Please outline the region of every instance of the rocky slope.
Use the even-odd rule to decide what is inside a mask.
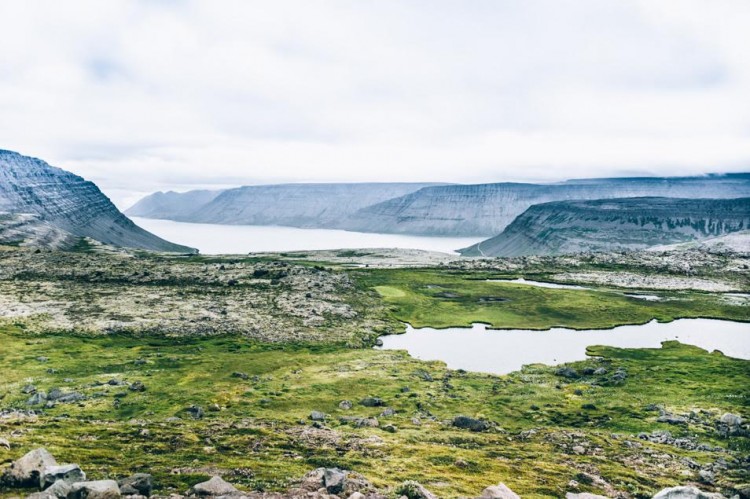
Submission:
[[[122,214],[96,186],[80,177],[50,165],[38,159],[24,156],[10,151],[0,150],[0,212],[17,215],[22,214],[34,215],[34,221],[27,218],[25,224],[32,223],[35,227],[27,226],[27,231],[38,232],[44,228],[53,232],[60,231],[53,239],[59,241],[62,233],[68,233],[75,237],[88,237],[106,244],[117,246],[168,252],[194,252],[195,250],[168,242],[140,228]],[[13,227],[18,230],[20,221],[16,218],[12,223],[8,217],[5,222],[0,221],[0,227]]]
[[[594,251],[633,250],[659,245],[681,243],[720,236],[745,229],[750,225],[750,198],[730,199],[683,199],[651,197],[585,201],[563,201],[534,205],[513,221],[501,234],[462,251],[464,256],[512,256],[565,254]]]
[[[694,198],[737,198],[750,196],[750,175],[746,174],[676,178],[631,178],[578,180],[546,185],[507,183],[468,185],[453,185],[429,187],[408,195],[362,209],[346,222],[347,229],[376,232],[460,236],[488,236],[498,234],[519,215],[533,205],[553,201],[636,197],[647,196]]]
[[[413,192],[434,184],[416,183],[383,183],[331,184],[322,183],[318,184],[290,184],[247,186],[223,191],[212,197],[212,193],[204,191],[193,191],[181,194],[173,193],[157,193],[147,197],[125,212],[129,215],[191,222],[236,225],[275,225],[316,228],[341,228],[343,221],[362,208]]]

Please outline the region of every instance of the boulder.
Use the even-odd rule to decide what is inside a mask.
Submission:
[[[503,483],[499,483],[498,485],[488,487],[484,489],[481,495],[481,499],[520,499],[520,496],[519,496]]]
[[[324,469],[323,481],[327,491],[332,494],[337,494],[343,491],[346,483],[346,473],[339,469],[334,468]]]
[[[385,404],[383,400],[377,397],[368,397],[362,400],[361,399],[360,404],[366,407],[380,407],[385,406]]]
[[[576,379],[580,377],[579,373],[575,369],[568,367],[561,367],[555,371],[555,375],[570,379]]]
[[[3,447],[9,450],[10,450],[11,446],[10,442],[6,439],[4,438],[0,438],[0,447]]]
[[[27,499],[67,499],[72,489],[72,484],[61,480],[56,482],[51,486],[43,491],[27,496]]]
[[[491,425],[486,421],[481,420],[465,416],[456,416],[452,421],[452,425],[457,428],[464,429],[468,429],[475,432],[481,432],[490,429]]]
[[[36,405],[40,405],[47,401],[46,393],[42,392],[35,392],[26,402],[26,404],[31,406]]]
[[[113,480],[102,480],[98,481],[79,482],[72,484],[72,487],[66,499],[120,499],[121,493],[118,484]]]
[[[725,499],[723,495],[716,493],[712,493],[704,492],[695,487],[689,486],[679,486],[676,487],[664,489],[656,494],[652,499]]]
[[[44,468],[57,465],[55,458],[45,448],[39,448],[28,453],[13,463],[4,473],[0,482],[11,488],[39,487],[41,475]]]
[[[224,496],[241,495],[240,491],[230,484],[218,476],[213,476],[210,480],[195,485],[188,493],[188,495],[203,496],[201,497],[212,496]]]
[[[339,403],[339,408],[343,410],[348,410],[352,409],[353,405],[351,401],[347,400],[344,400]]]
[[[318,411],[312,411],[309,417],[312,421],[319,421],[321,422],[326,420],[326,414],[322,412]]]
[[[406,481],[396,488],[396,495],[407,497],[409,499],[439,499],[419,483],[415,481]]]
[[[574,493],[568,492],[565,497],[568,499],[608,499],[607,497],[590,493]]]
[[[193,405],[186,409],[186,410],[193,419],[202,419],[204,415],[204,410],[200,407],[196,405]]]
[[[47,466],[42,470],[40,480],[40,487],[42,490],[46,489],[59,481],[63,481],[69,483],[84,482],[86,479],[86,475],[77,464],[68,464],[66,465],[61,465]]]
[[[153,488],[153,479],[152,475],[143,473],[138,473],[118,481],[122,495],[138,495],[148,497],[151,495]]]

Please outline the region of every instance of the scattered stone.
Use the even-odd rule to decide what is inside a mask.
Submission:
[[[606,375],[608,372],[606,368],[602,367],[595,369],[593,373],[593,374],[597,376],[599,376]]]
[[[117,499],[121,497],[121,493],[118,484],[113,480],[101,480],[99,481],[77,482],[72,485],[72,488],[68,495],[68,499]]]
[[[392,408],[389,407],[382,411],[380,415],[382,417],[390,417],[395,415],[396,413],[396,411]]]
[[[456,416],[452,421],[452,425],[457,428],[463,429],[467,429],[476,432],[480,432],[490,430],[491,426],[489,422],[473,418],[466,416]]]
[[[147,389],[146,388],[143,382],[140,381],[136,381],[130,385],[129,390],[130,390],[134,392],[143,392]]]
[[[498,485],[488,487],[484,489],[481,495],[481,499],[520,499],[520,496],[519,496],[503,483],[499,483]]]
[[[713,471],[705,469],[703,469],[699,471],[699,478],[700,482],[711,485],[712,484],[714,484],[715,480],[715,475]]]
[[[243,380],[247,380],[249,379],[249,375],[247,373],[241,372],[233,372],[232,375],[233,378],[238,378]]]
[[[27,394],[33,394],[37,392],[37,388],[33,385],[31,384],[27,384],[21,389],[22,393]]]
[[[46,402],[47,398],[45,393],[43,392],[35,392],[26,402],[26,404],[32,406],[36,405],[40,405]]]
[[[200,407],[196,405],[193,405],[186,409],[186,410],[190,415],[193,419],[202,419],[204,415],[204,410]]]
[[[110,379],[107,383],[108,385],[113,386],[122,386],[126,384],[124,381],[116,379]]]
[[[84,482],[86,479],[86,475],[77,464],[69,464],[65,465],[46,466],[41,472],[40,487],[43,490],[49,487],[59,481],[63,481],[69,483]]]
[[[385,404],[383,400],[377,397],[368,397],[362,400],[361,399],[360,404],[366,407],[381,407],[385,406]]]
[[[710,493],[704,492],[695,487],[687,486],[679,486],[676,487],[664,489],[655,495],[652,499],[725,499],[723,495],[716,493]]]
[[[4,438],[0,438],[0,447],[3,447],[9,450],[10,450],[11,446],[10,442],[6,439]]]
[[[607,497],[590,493],[575,493],[567,492],[565,498],[568,499],[608,499]]]
[[[419,483],[415,481],[406,481],[396,488],[396,494],[399,496],[403,496],[409,499],[439,499]]]
[[[27,499],[66,499],[72,490],[72,484],[62,480],[56,482],[48,488],[41,492],[38,492],[27,497]]]
[[[580,377],[579,373],[574,369],[570,367],[561,367],[555,371],[555,375],[566,378],[571,379],[576,379]]]
[[[188,495],[203,496],[226,496],[241,495],[240,491],[230,484],[218,476],[213,476],[210,480],[195,485],[188,493]]]
[[[741,416],[729,413],[724,413],[726,414],[722,415],[719,421],[721,423],[731,427],[737,427],[741,426],[743,422],[743,418]]]
[[[331,469],[325,469],[323,477],[325,487],[328,492],[332,494],[337,494],[343,491],[346,480],[346,473],[339,469],[333,468]]]
[[[339,403],[339,408],[343,410],[348,410],[352,409],[353,405],[351,401],[347,400],[344,400]]]
[[[391,424],[390,424],[383,426],[383,430],[390,433],[396,433],[398,430],[399,429],[395,426]]]
[[[424,381],[430,382],[434,381],[434,379],[430,373],[424,370],[416,370],[414,374],[420,379]]]
[[[667,423],[674,425],[684,425],[688,423],[688,419],[686,417],[672,414],[670,413],[665,413],[657,418],[657,422]]]
[[[18,488],[39,487],[42,472],[44,468],[58,465],[55,459],[45,448],[40,448],[29,452],[13,463],[5,471],[0,481],[10,488]]]
[[[326,414],[322,412],[318,411],[312,411],[309,417],[312,421],[317,421],[321,422],[326,420]]]
[[[123,479],[118,482],[122,495],[139,495],[147,497],[150,497],[153,489],[153,479],[150,474],[138,473]]]
[[[85,396],[83,394],[76,392],[71,392],[58,397],[54,402],[63,403],[72,403],[80,401],[85,400]]]

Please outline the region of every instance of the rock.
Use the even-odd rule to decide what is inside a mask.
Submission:
[[[555,375],[570,379],[576,379],[580,377],[579,373],[575,369],[568,367],[561,367],[555,371]]]
[[[112,378],[106,383],[111,386],[122,386],[126,384],[124,381]]]
[[[396,493],[397,495],[406,497],[408,499],[439,499],[419,483],[415,481],[406,481],[396,488]]]
[[[193,405],[186,409],[186,410],[190,415],[193,419],[199,419],[203,418],[204,414],[204,412],[202,408],[196,405]]]
[[[729,413],[725,413],[725,414],[721,416],[720,421],[721,423],[731,427],[736,427],[741,426],[743,422],[743,418],[741,416]]]
[[[392,408],[388,407],[390,408],[386,408],[380,415],[382,417],[390,417],[395,415],[396,413],[396,411]]]
[[[138,495],[148,497],[151,495],[153,488],[153,479],[150,474],[138,473],[118,481],[122,495]]]
[[[346,473],[339,469],[333,468],[331,469],[325,469],[323,477],[324,485],[329,493],[333,494],[337,494],[343,491],[346,481]]]
[[[72,490],[72,484],[62,480],[61,480],[54,483],[53,485],[41,492],[38,492],[27,497],[27,499],[66,499]]]
[[[595,369],[593,373],[593,374],[597,376],[599,376],[606,375],[608,371],[607,370],[606,368],[602,367]]]
[[[365,499],[366,497],[365,495],[359,492],[355,492],[348,496],[348,499]]]
[[[495,486],[491,486],[484,489],[480,497],[483,499],[520,499],[520,496],[519,496],[503,483],[499,483],[499,484]]]
[[[351,401],[347,400],[344,400],[339,403],[339,408],[343,410],[348,410],[352,409],[353,405]]]
[[[31,394],[36,393],[37,389],[34,385],[30,384],[26,384],[22,389],[22,393],[27,394]]]
[[[9,450],[10,450],[11,446],[10,442],[6,439],[4,438],[0,438],[0,447],[3,447]]]
[[[369,397],[360,401],[360,404],[366,407],[380,407],[385,406],[385,404],[383,400],[377,397]]]
[[[709,484],[713,484],[715,481],[715,476],[714,472],[710,470],[703,469],[699,471],[699,479],[702,483]]]
[[[466,429],[476,432],[486,431],[492,426],[486,421],[481,420],[464,416],[456,416],[452,421],[452,425],[457,428]]]
[[[136,381],[130,385],[129,390],[136,392],[143,392],[147,389],[146,388],[143,382],[139,381]]]
[[[218,476],[213,476],[210,480],[195,485],[188,493],[188,495],[205,496],[225,496],[240,495],[241,493],[233,486]]]
[[[321,422],[326,420],[326,414],[322,412],[318,411],[312,411],[309,417],[312,421],[317,421]]]
[[[391,433],[395,433],[399,430],[398,429],[395,425],[391,424],[386,424],[382,429],[387,432]]]
[[[113,480],[101,480],[99,481],[78,482],[73,484],[71,490],[66,499],[117,499],[121,497],[121,493],[118,484]]]
[[[47,466],[42,470],[40,480],[40,488],[43,490],[49,487],[59,481],[63,481],[69,483],[84,482],[86,479],[86,475],[77,464],[69,464],[63,465]]]
[[[657,422],[661,422],[675,425],[680,424],[680,425],[689,423],[687,417],[672,414],[670,413],[665,413],[660,416],[657,420]]]
[[[241,372],[233,372],[232,375],[233,378],[238,378],[243,380],[247,380],[249,379],[249,375],[247,373]]]
[[[725,499],[723,495],[716,493],[710,493],[704,492],[695,487],[687,486],[679,486],[676,487],[664,489],[656,494],[652,499]]]
[[[46,394],[43,392],[36,392],[27,400],[26,404],[31,406],[43,404],[47,399]]]
[[[738,494],[740,499],[750,499],[750,485],[743,485],[745,486],[740,486],[740,487],[737,491]]]
[[[13,463],[4,473],[1,482],[7,486],[13,488],[39,487],[41,475],[44,468],[57,465],[55,458],[45,448],[39,448],[28,453]]]
[[[76,392],[72,392],[63,395],[57,398],[56,402],[61,403],[71,403],[80,401],[85,399],[85,396],[80,393]]]
[[[567,492],[565,498],[568,499],[608,499],[608,497],[590,493],[575,493]]]
[[[47,394],[47,399],[51,401],[54,401],[58,399],[64,395],[64,393],[61,389],[57,388],[51,388]]]

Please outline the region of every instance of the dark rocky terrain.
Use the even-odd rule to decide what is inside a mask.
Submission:
[[[730,199],[684,199],[647,197],[604,200],[551,202],[532,206],[516,219],[500,234],[462,251],[464,256],[512,256],[566,254],[570,253],[644,249],[652,246],[691,242],[741,231],[750,226],[750,198]]]
[[[0,150],[0,212],[6,215],[0,221],[0,231],[12,228],[19,236],[16,241],[7,240],[9,229],[4,238],[6,243],[25,244],[29,236],[36,243],[47,240],[54,241],[53,248],[67,238],[66,233],[78,238],[90,238],[103,243],[123,247],[172,252],[194,252],[195,250],[166,241],[140,228],[120,212],[95,184],[73,174],[52,166],[41,160],[21,155],[10,151]],[[10,215],[29,215],[33,217],[13,217],[12,223]],[[45,231],[49,235],[40,237]]]

